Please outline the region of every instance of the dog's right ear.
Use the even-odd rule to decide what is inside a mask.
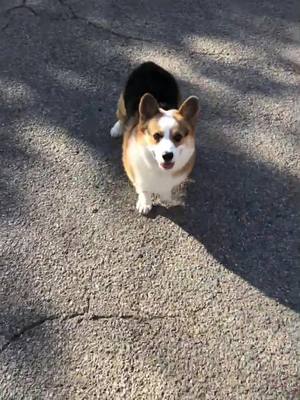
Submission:
[[[152,118],[157,114],[159,113],[159,106],[156,100],[150,93],[145,93],[142,97],[139,104],[139,117],[141,122],[143,122],[143,123]]]

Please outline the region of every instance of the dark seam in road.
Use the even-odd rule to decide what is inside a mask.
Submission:
[[[30,11],[34,16],[38,16],[37,12],[30,6],[26,5],[26,4],[24,1],[22,4],[15,6],[5,11],[7,12],[4,13],[9,14],[15,10],[22,9],[24,9]]]
[[[59,319],[63,321],[72,319],[80,316],[84,316],[84,313],[74,313],[64,317],[57,315],[51,315],[40,319],[25,326],[17,332],[7,339],[7,341],[2,347],[0,353],[4,352],[8,346],[12,343],[16,341],[23,335],[27,332],[35,328],[40,326],[46,322],[55,320],[59,320]]]
[[[57,315],[51,315],[42,318],[25,326],[17,332],[10,337],[0,350],[0,353],[4,352],[8,346],[19,339],[23,335],[29,331],[38,327],[39,327],[46,322],[57,320],[63,321],[67,321],[75,318],[82,317],[87,317],[86,319],[87,321],[110,320],[114,319],[117,320],[132,320],[140,322],[147,322],[156,320],[171,319],[178,318],[182,317],[178,314],[170,315],[150,315],[146,317],[141,316],[137,316],[130,314],[111,314],[105,315],[89,314],[86,312],[75,312],[67,316]],[[198,310],[192,313],[194,315]]]
[[[149,39],[134,36],[125,34],[114,30],[110,28],[99,23],[93,22],[86,18],[80,16],[76,14],[72,7],[67,3],[62,0],[58,0],[62,7],[68,10],[71,16],[65,18],[63,17],[56,18],[52,18],[48,15],[49,20],[62,21],[76,20],[81,21],[89,25],[94,27],[96,29],[103,31],[120,38],[126,40],[131,40],[136,41],[153,43],[153,41]],[[14,11],[20,9],[26,9],[30,11],[35,17],[41,17],[35,9],[30,6],[26,5],[26,0],[23,0],[22,4],[15,6],[5,11],[5,14],[9,14]],[[6,30],[12,20],[10,18],[9,21],[1,28],[1,32],[2,31]]]
[[[80,16],[76,14],[76,13],[70,4],[67,3],[63,0],[58,0],[61,5],[69,10],[71,17],[70,19],[74,19],[83,21],[88,24],[96,28],[109,33],[115,36],[119,37],[123,39],[127,39],[137,41],[148,42],[152,43],[152,40],[144,38],[136,37],[137,36],[127,35],[122,33],[114,30],[95,22],[93,22],[86,18]]]

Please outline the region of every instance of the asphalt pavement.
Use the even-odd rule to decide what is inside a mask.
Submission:
[[[185,0],[120,1],[112,0],[0,0],[0,400],[75,400],[79,399],[148,400],[300,400],[300,199],[299,82],[300,62],[299,4],[297,0]],[[197,164],[186,193],[185,206],[167,209],[157,206],[149,217],[141,217],[135,210],[136,196],[123,171],[121,160],[121,140],[110,138],[109,129],[115,121],[115,108],[120,91],[130,70],[144,60],[152,60],[171,71],[177,78],[185,96],[198,95],[202,110],[197,133]]]

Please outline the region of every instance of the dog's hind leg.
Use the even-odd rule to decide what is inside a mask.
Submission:
[[[122,93],[118,101],[118,106],[116,115],[118,120],[117,121],[113,126],[110,131],[111,136],[114,137],[119,137],[123,135],[125,123],[127,118],[125,106],[124,101],[123,95]]]
[[[111,136],[114,137],[119,137],[123,135],[124,127],[124,123],[121,121],[117,121],[113,126],[110,131]]]

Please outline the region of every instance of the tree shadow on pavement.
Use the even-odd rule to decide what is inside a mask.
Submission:
[[[300,313],[300,282],[299,259],[299,207],[299,181],[293,177],[279,173],[262,163],[258,163],[241,155],[221,151],[215,148],[204,148],[200,152],[194,175],[195,183],[190,185],[188,189],[185,208],[164,209],[159,206],[153,213],[161,215],[171,220],[204,245],[209,252],[223,265],[269,297]]]

